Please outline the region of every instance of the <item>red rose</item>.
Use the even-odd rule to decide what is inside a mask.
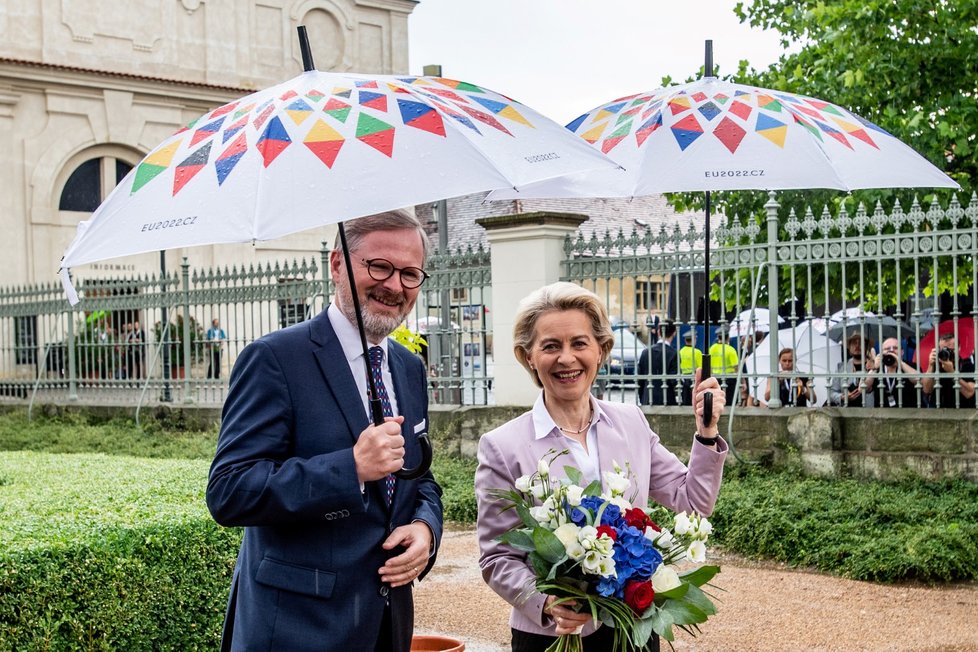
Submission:
[[[617,541],[617,533],[615,529],[609,526],[605,525],[597,526],[597,537],[600,538],[602,534],[606,534],[612,541]]]
[[[627,525],[632,526],[644,533],[647,526],[652,524],[651,520],[643,510],[639,508],[631,508],[625,511],[624,518]]]
[[[650,520],[648,522],[648,527],[650,527],[656,532],[661,532],[661,527],[657,525],[657,524]]]
[[[652,585],[650,581],[633,581],[626,582],[624,593],[624,598],[627,605],[631,607],[636,614],[641,615],[653,603],[655,594]]]

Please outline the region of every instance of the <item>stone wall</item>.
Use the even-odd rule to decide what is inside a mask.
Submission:
[[[795,466],[817,476],[871,478],[888,480],[910,475],[933,479],[955,476],[978,482],[978,412],[971,410],[896,410],[823,408],[818,410],[742,408],[735,411],[733,434],[728,434],[729,414],[721,419],[721,433],[733,447],[727,463],[764,461],[779,466]],[[527,411],[527,407],[461,407],[433,406],[429,413],[435,450],[475,458],[480,435]],[[688,457],[693,431],[688,407],[662,407],[645,409],[648,421],[667,447],[682,458]],[[207,429],[220,422],[220,408],[200,408],[175,405],[144,408],[139,417],[143,421],[155,420],[168,429]],[[53,416],[70,412],[86,413],[95,421],[121,415],[133,417],[135,411],[132,407],[42,405],[33,407],[36,415]],[[22,405],[0,408],[22,410]]]

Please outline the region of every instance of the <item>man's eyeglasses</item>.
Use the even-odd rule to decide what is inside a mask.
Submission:
[[[379,259],[362,259],[362,263],[367,267],[368,273],[373,280],[382,281],[389,279],[395,271],[399,273],[399,279],[402,286],[406,289],[412,289],[420,287],[430,275],[421,268],[411,266],[400,268],[395,267],[389,260]]]

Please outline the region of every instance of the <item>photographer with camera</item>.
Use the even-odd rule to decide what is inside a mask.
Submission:
[[[878,369],[870,372],[867,377],[878,376],[875,385],[877,389],[876,397],[878,406],[883,408],[906,407],[917,407],[917,387],[918,383],[917,370],[902,359],[902,354],[899,339],[892,337],[884,340],[881,349],[881,354],[878,359],[879,363]]]
[[[875,407],[875,396],[873,390],[875,378],[865,374],[877,368],[877,362],[873,347],[874,342],[872,338],[864,336],[860,333],[853,333],[847,340],[847,354],[837,370],[840,375],[833,378],[829,390],[829,404],[836,406],[859,407]]]
[[[960,358],[954,332],[940,334],[938,345],[931,353],[927,369],[928,374],[922,378],[923,391],[929,402],[931,407],[950,408],[960,407],[974,409],[976,405],[975,392],[975,355]],[[932,374],[942,373],[940,379]],[[937,381],[939,381],[939,390],[935,391]],[[958,372],[957,380],[951,375]]]

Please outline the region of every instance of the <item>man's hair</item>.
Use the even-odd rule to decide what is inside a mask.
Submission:
[[[539,387],[543,387],[537,373],[529,367],[529,355],[535,336],[536,323],[543,314],[554,311],[581,310],[589,319],[594,335],[602,354],[599,364],[603,364],[608,358],[614,345],[614,337],[606,308],[597,295],[590,291],[575,284],[566,282],[555,282],[538,289],[522,299],[517,309],[513,331],[514,353],[517,360],[530,374],[533,381]]]
[[[348,247],[351,252],[357,250],[366,236],[373,232],[379,231],[402,230],[415,229],[420,236],[423,248],[423,262],[427,260],[430,244],[426,233],[422,224],[413,214],[401,209],[397,209],[355,219],[344,222],[344,228]],[[334,243],[334,249],[340,249],[341,243],[338,231]]]
[[[670,318],[664,321],[660,327],[660,331],[665,339],[671,338],[675,335],[676,331],[676,327],[674,321]]]
[[[939,340],[942,341],[946,341],[954,338],[954,333],[952,332],[944,332],[946,333],[941,333],[939,336]]]

